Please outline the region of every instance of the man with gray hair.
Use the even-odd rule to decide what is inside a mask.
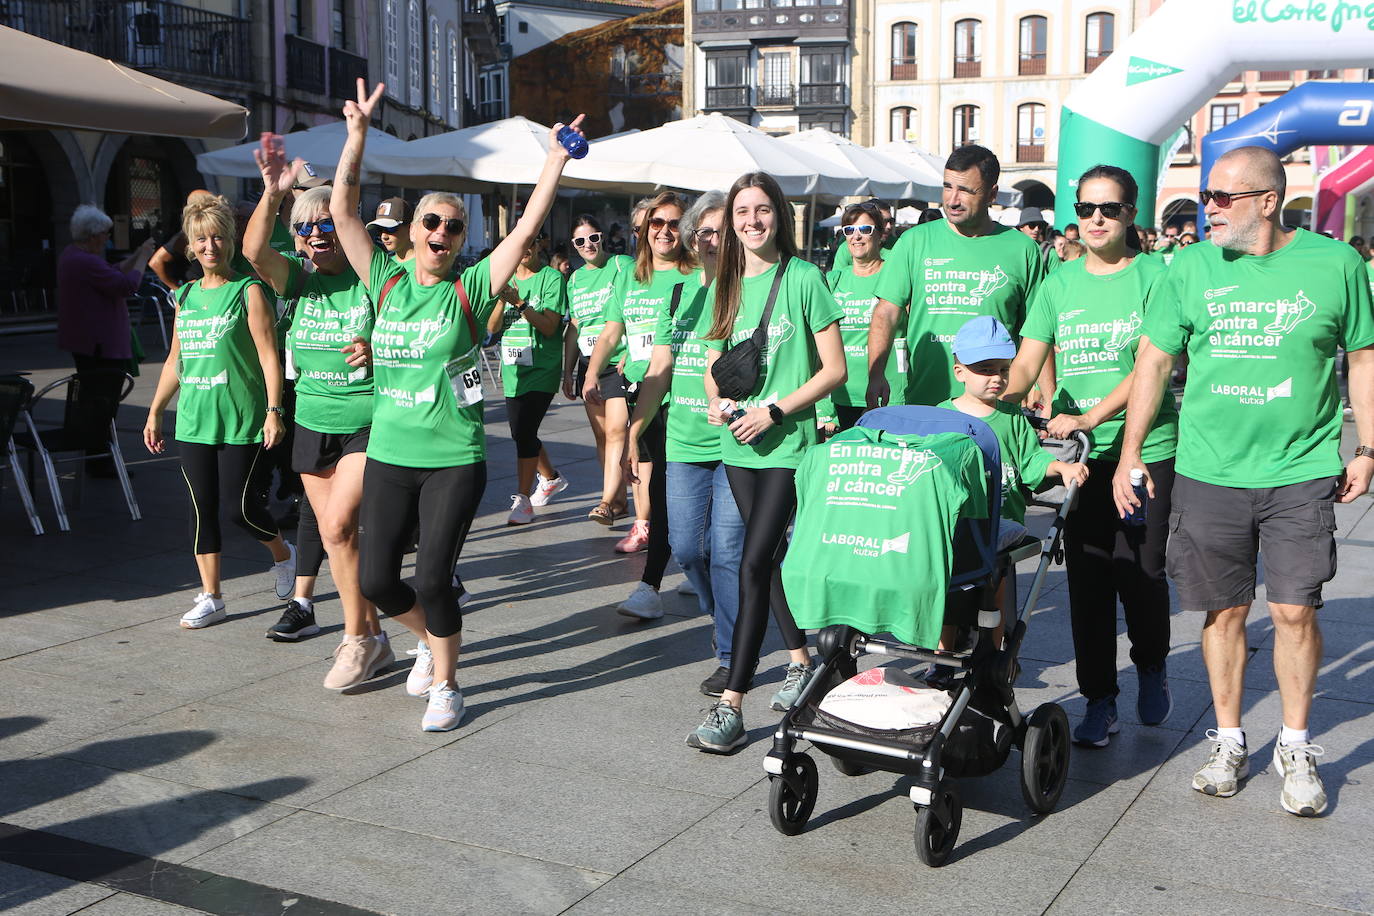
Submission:
[[[1282,724],[1273,755],[1274,771],[1283,778],[1281,805],[1292,814],[1316,817],[1328,806],[1315,761],[1324,751],[1310,740],[1308,721],[1323,643],[1315,612],[1322,606],[1322,586],[1336,574],[1334,501],[1349,503],[1367,491],[1374,472],[1374,311],[1362,261],[1353,248],[1305,230],[1283,228],[1280,219],[1286,186],[1282,164],[1270,150],[1242,146],[1217,159],[1202,195],[1211,229],[1209,241],[1179,251],[1165,277],[1149,295],[1114,486],[1116,504],[1123,515],[1138,504],[1129,475],[1144,468],[1140,448],[1158,407],[1175,358],[1186,351],[1190,364],[1181,413],[1167,566],[1183,608],[1206,614],[1201,642],[1216,715],[1209,757],[1191,783],[1198,792],[1225,798],[1235,794],[1249,771],[1249,752],[1241,723],[1248,614],[1255,595],[1257,553],[1263,556],[1265,586],[1274,633],[1273,658],[1282,706]],[[1343,415],[1335,371],[1337,348],[1349,350],[1349,390],[1359,445],[1344,469],[1339,451]]]

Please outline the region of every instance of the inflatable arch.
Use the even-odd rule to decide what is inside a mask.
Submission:
[[[1169,0],[1068,96],[1061,111],[1056,200],[1056,213],[1070,213],[1078,175],[1103,161],[1129,169],[1140,185],[1139,218],[1148,222],[1153,216],[1159,173],[1160,145],[1238,72],[1254,69],[1278,69],[1367,67],[1374,58],[1374,2],[1338,0]]]

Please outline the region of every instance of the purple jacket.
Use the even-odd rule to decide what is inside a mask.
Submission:
[[[136,293],[141,283],[142,273],[138,271],[122,272],[101,257],[70,244],[59,257],[57,267],[58,347],[76,354],[118,359],[131,357],[130,322],[126,298]]]

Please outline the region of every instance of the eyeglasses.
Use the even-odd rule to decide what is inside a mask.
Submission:
[[[434,213],[427,213],[421,219],[421,224],[426,231],[435,231],[442,224],[449,235],[459,235],[464,231],[465,225],[464,220],[457,218],[444,218]]]
[[[335,225],[332,218],[326,218],[311,222],[309,221],[294,224],[294,230],[298,236],[303,238],[311,235],[314,228],[318,227],[321,233],[330,233],[335,231]]]
[[[576,237],[572,240],[575,247],[582,248],[591,245],[599,244],[603,237],[602,233],[596,232],[584,237]]]
[[[875,232],[875,228],[872,224],[852,225],[853,224],[840,227],[840,232],[847,238],[852,237],[856,234],[864,236],[870,236]]]
[[[717,229],[709,227],[703,227],[695,230],[692,234],[698,242],[703,242],[719,234]]]
[[[670,220],[659,217],[653,217],[648,220],[648,226],[651,230],[660,231],[666,228],[672,232],[676,233],[679,228],[679,219],[674,219]]]
[[[1116,220],[1129,205],[1122,202],[1103,202],[1099,203],[1087,202],[1075,202],[1073,208],[1078,218],[1086,220],[1092,218],[1095,212],[1100,209],[1103,216],[1107,219]]]
[[[1214,201],[1220,209],[1228,209],[1235,200],[1271,193],[1271,189],[1232,192],[1212,190],[1202,190],[1199,195],[1204,205]]]

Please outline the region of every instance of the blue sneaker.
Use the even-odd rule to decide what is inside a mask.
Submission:
[[[702,725],[687,737],[686,742],[689,746],[708,752],[726,754],[748,742],[743,724],[741,711],[724,702],[718,702],[711,707]]]
[[[1159,726],[1168,720],[1172,709],[1172,700],[1167,678],[1167,664],[1162,662],[1159,666],[1137,669],[1138,685],[1138,715],[1141,723],[1148,726]]]
[[[791,708],[814,676],[814,667],[810,665],[791,663],[787,668],[783,685],[772,697],[770,703],[770,708],[779,711],[785,711]]]
[[[1107,747],[1110,741],[1110,735],[1120,731],[1114,696],[1102,699],[1089,701],[1084,719],[1074,731],[1074,742],[1083,745],[1097,747]]]

